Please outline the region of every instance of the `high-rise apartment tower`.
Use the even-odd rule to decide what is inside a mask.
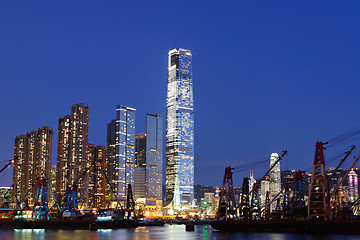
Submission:
[[[57,170],[57,186],[56,193],[58,197],[62,194],[79,178],[89,165],[87,156],[88,138],[89,116],[89,106],[83,103],[73,104],[71,110],[71,115],[59,119],[58,138]],[[84,191],[88,182],[88,176],[87,174],[79,181],[78,185],[79,195]],[[85,200],[87,200],[87,196],[85,196]]]
[[[94,208],[105,208],[105,195],[106,179],[105,175],[106,163],[106,150],[104,146],[100,145],[96,146],[92,143],[89,143],[87,151],[88,161],[90,165],[89,168],[89,175],[88,198],[88,206]]]
[[[13,182],[12,202],[22,201],[25,196],[29,204],[33,204],[35,200],[37,191],[37,183],[42,177],[46,177],[50,182],[51,180],[52,145],[53,130],[46,126],[22,135],[16,136],[15,140],[14,153]]]

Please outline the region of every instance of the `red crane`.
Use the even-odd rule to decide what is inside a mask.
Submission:
[[[323,151],[325,149],[323,145],[328,144],[326,141],[326,143],[320,142],[316,142],[316,148],[313,166],[313,169],[309,186],[309,190],[308,213],[308,219],[311,220],[326,220],[326,221],[331,219],[330,213],[328,184],[327,177],[325,170],[324,154]]]

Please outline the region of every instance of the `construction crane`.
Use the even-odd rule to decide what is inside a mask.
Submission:
[[[248,195],[250,187],[249,186],[249,178],[245,177],[243,180],[241,195],[239,206],[239,214],[241,219],[248,220],[250,217],[250,210],[249,197]]]
[[[302,176],[303,171],[297,170],[294,175],[292,179],[286,182],[285,188],[280,191],[270,202],[269,204],[271,204],[276,201],[277,201],[280,196],[283,196],[282,213],[276,213],[276,209],[274,212],[279,219],[279,215],[283,219],[304,219],[306,216],[305,199],[305,195],[303,187]],[[293,195],[290,198],[290,184],[292,184]]]
[[[273,164],[270,168],[258,182],[253,186],[252,190],[247,193],[245,197],[244,195],[241,200],[239,205],[236,206],[235,196],[232,176],[233,174],[232,170],[240,168],[239,167],[235,168],[231,168],[230,166],[225,168],[225,172],[222,187],[221,187],[219,204],[216,217],[219,221],[221,219],[225,220],[238,217],[238,210],[240,207],[240,212],[244,211],[247,215],[242,217],[247,219],[252,215],[251,208],[249,214],[247,212],[246,208],[251,206],[246,206],[243,204],[249,205],[249,198],[254,191],[260,183],[278,163],[285,155],[287,153],[286,149],[282,154]]]
[[[291,200],[291,205],[290,216],[297,219],[301,218],[305,218],[306,214],[305,201],[305,193],[303,187],[303,175],[302,177],[303,172],[299,170],[295,172],[295,174],[293,184],[293,192],[294,190],[293,196]]]
[[[310,182],[309,187],[309,192],[308,215],[308,220],[323,220],[327,221],[331,219],[330,213],[328,185],[327,176],[325,172],[324,152],[323,154],[324,144],[328,144],[328,142],[323,143],[318,141],[315,146],[316,146],[312,173]]]
[[[87,167],[83,172],[74,182],[67,190],[66,192],[62,194],[59,198],[55,199],[55,203],[46,211],[49,212],[56,206],[57,206],[59,210],[62,214],[62,217],[68,219],[75,219],[77,214],[78,208],[78,206],[82,199],[90,184],[99,170],[103,173],[109,186],[117,201],[118,206],[120,206],[121,211],[125,211],[121,205],[119,200],[113,188],[112,187],[110,182],[104,170],[100,169],[95,171],[94,172],[84,190],[81,194],[79,198],[78,197],[78,192],[77,185],[79,181],[83,178],[90,169],[90,167]],[[134,203],[133,199],[131,194],[132,203]],[[64,199],[63,204],[61,204],[63,197]],[[133,212],[131,209],[130,213]],[[131,185],[130,187],[130,192],[131,190]]]
[[[249,191],[248,196],[249,198],[250,196],[254,197],[253,191],[254,193],[255,189],[257,192],[259,185],[272,170],[280,161],[287,153],[287,150],[284,150],[281,156],[273,163],[269,169],[253,186],[251,191]],[[252,215],[252,210],[253,210],[251,207],[250,211],[250,215]],[[253,199],[251,199],[251,202],[253,202]]]
[[[64,194],[62,194],[57,200],[55,197],[55,202],[47,211],[47,213],[51,211],[56,205],[62,213],[63,212],[66,210],[69,211],[71,207],[71,211],[76,210],[72,208],[77,208],[77,204],[78,202],[76,198],[74,199],[70,197],[70,199],[68,198],[70,193],[75,189],[76,191],[76,186],[78,182],[82,179],[89,170],[91,168],[87,167],[83,172],[74,182],[67,190]],[[61,200],[66,196],[67,196],[65,206],[64,204],[62,209],[61,207]],[[74,218],[73,213],[65,213],[65,217],[66,216],[69,214],[70,214],[69,218]],[[68,201],[74,201],[74,204],[68,203]],[[76,193],[75,192],[77,198],[77,191]]]
[[[344,153],[346,153],[346,154],[344,158],[343,158],[335,169],[334,172],[336,172],[341,166],[348,157],[352,152],[355,148],[355,145],[352,145],[350,150]]]
[[[345,173],[341,180],[340,180],[332,190],[330,194],[330,200],[333,196],[334,198],[335,193],[337,192],[339,188],[342,184],[348,175],[351,170],[356,164],[360,158],[360,153],[358,156],[352,164]]]
[[[280,157],[278,157],[278,158],[273,164],[268,171],[264,174],[262,178],[260,178],[260,180],[256,182],[256,183],[253,187],[252,189],[248,194],[249,197],[255,189],[257,189],[258,186],[265,178],[271,171],[280,161],[287,153],[287,152],[285,149]]]
[[[133,196],[131,184],[128,184],[127,193],[126,210],[126,211],[125,217],[128,219],[136,219],[135,208],[135,204]]]
[[[234,218],[237,216],[236,205],[234,189],[232,175],[232,168],[230,167],[226,167],[223,182],[220,193],[219,198],[220,196],[219,204],[216,217],[219,220],[226,220],[229,218]]]
[[[285,219],[290,219],[291,217],[291,208],[290,201],[291,203],[290,194],[290,181],[286,182],[284,195],[283,199],[282,212],[282,218]]]
[[[346,216],[348,212],[350,215],[350,211],[346,211],[348,210],[353,206],[352,204],[348,207],[343,207],[345,208],[341,209],[341,203],[340,198],[338,192],[338,190],[347,177],[352,168],[354,167],[360,158],[360,155],[359,155],[352,164],[347,170],[341,179],[335,184],[333,188],[329,194],[329,202],[332,203],[332,207],[331,209],[333,213],[333,217],[335,218],[344,217],[344,213]]]
[[[38,188],[35,202],[33,207],[32,218],[33,220],[34,218],[37,220],[47,220],[49,219],[48,212],[48,205],[47,186],[48,182],[46,178],[41,178],[38,182]]]

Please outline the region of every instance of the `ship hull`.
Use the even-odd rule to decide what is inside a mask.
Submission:
[[[38,221],[16,220],[4,219],[0,221],[0,229],[39,229],[68,230],[72,230],[85,229],[89,230],[106,229],[129,228],[134,228],[138,226],[138,222],[131,220],[125,220],[109,221],[97,222],[92,219],[80,220],[50,220]]]
[[[307,221],[283,220],[275,220],[253,221],[229,220],[227,221],[215,221],[210,225],[215,229],[224,232],[263,232],[286,233],[298,233],[321,234],[360,234],[360,220],[338,220],[326,222]]]
[[[1,220],[0,223],[0,229],[69,229],[73,230],[80,229],[89,229],[90,224],[94,222],[94,220],[57,220],[35,221],[23,220],[17,219],[19,220]]]

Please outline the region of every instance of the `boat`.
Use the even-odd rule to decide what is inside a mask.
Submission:
[[[89,229],[90,225],[95,221],[93,219],[75,220],[66,220],[68,219],[60,220],[35,220],[17,219],[11,220],[13,219],[0,219],[0,229],[55,229],[64,229],[72,230],[85,229]]]
[[[56,218],[44,219],[35,219],[35,213],[31,210],[25,209],[27,210],[16,210],[12,211],[8,218],[0,218],[0,229],[69,229],[73,230],[82,229],[89,229],[89,226],[97,219],[93,214],[82,214],[74,212],[68,211],[64,211],[64,217],[61,219]]]
[[[131,218],[125,217],[125,213],[121,210],[120,209],[117,209],[113,210],[99,210],[97,218],[89,227],[90,230],[105,229],[130,228],[135,228],[139,225],[137,220]]]
[[[298,233],[321,234],[360,234],[360,220],[356,219],[346,219],[342,220],[323,221],[307,220],[239,220],[218,220],[211,223],[211,227],[219,231],[226,232],[262,232],[285,233]]]

